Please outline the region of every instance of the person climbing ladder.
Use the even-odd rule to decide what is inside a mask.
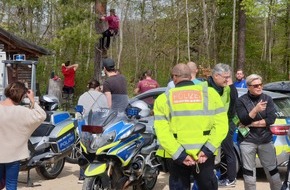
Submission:
[[[108,23],[108,29],[102,33],[103,37],[100,40],[101,47],[103,51],[104,50],[109,49],[110,45],[110,37],[117,35],[119,30],[119,17],[116,15],[115,10],[116,9],[110,9],[110,16],[103,16],[102,15],[101,20],[109,22]],[[105,42],[106,39],[106,44]]]

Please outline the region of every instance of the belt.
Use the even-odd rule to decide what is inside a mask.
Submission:
[[[208,131],[203,131],[203,136],[206,136],[210,134],[210,130],[206,130]],[[178,139],[177,138],[177,134],[175,133],[173,134],[174,138]]]

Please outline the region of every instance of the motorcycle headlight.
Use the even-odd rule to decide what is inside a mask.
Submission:
[[[131,135],[133,130],[135,129],[133,128],[129,130],[122,135],[120,136],[120,140],[124,139]]]

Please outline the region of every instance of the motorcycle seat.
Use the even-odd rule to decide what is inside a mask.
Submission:
[[[31,136],[33,137],[42,136],[48,136],[51,132],[55,126],[53,124],[49,123],[42,123],[32,134]]]
[[[155,137],[155,135],[151,133],[142,133],[142,135],[144,139],[144,146],[151,144],[152,144]]]

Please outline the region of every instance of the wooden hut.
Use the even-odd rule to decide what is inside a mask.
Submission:
[[[12,62],[11,66],[7,70],[7,75],[8,83],[15,81],[25,81],[29,84],[31,84],[31,77],[33,80],[32,71],[33,67],[29,66],[26,61],[32,61],[35,67],[38,62],[38,58],[43,55],[51,55],[50,51],[44,48],[20,38],[9,32],[0,27],[0,51],[5,58],[6,62]],[[15,63],[15,55],[24,55],[25,58],[24,61],[19,60]],[[0,68],[1,66],[0,73],[3,78],[3,75],[4,61],[0,61]],[[2,86],[3,89],[6,86]]]

